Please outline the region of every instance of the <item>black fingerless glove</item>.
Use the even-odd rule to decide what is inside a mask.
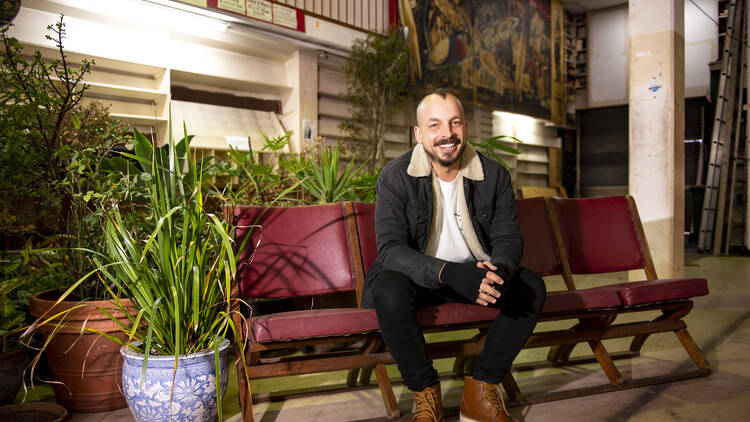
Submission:
[[[477,268],[476,262],[457,263],[451,262],[447,262],[444,266],[440,274],[440,279],[441,283],[450,287],[466,299],[473,303],[477,301],[480,286],[487,273],[486,269]]]

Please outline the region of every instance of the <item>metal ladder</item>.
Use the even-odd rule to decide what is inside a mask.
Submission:
[[[748,27],[747,20],[745,20],[743,34],[742,53],[742,76],[738,82],[740,86],[739,95],[740,102],[737,111],[734,139],[729,158],[729,194],[727,199],[726,239],[724,243],[724,255],[728,255],[732,247],[748,248],[745,239],[745,232],[747,228],[747,222],[744,214],[747,209],[747,152],[748,140],[747,115],[743,116],[743,111],[747,114],[747,105],[748,71],[747,67],[748,55]],[[714,245],[721,243],[721,235]]]
[[[744,246],[744,216],[738,219],[738,212],[744,212],[746,201],[743,190],[746,189],[747,178],[737,170],[747,164],[746,154],[747,148],[747,121],[743,118],[742,113],[746,107],[746,102],[743,95],[746,87],[747,69],[747,54],[743,53],[743,61],[742,76],[740,82],[740,104],[737,108],[735,134],[729,158],[728,179],[729,185],[728,189],[727,204],[726,234],[723,251],[724,255],[728,255],[731,246]],[[717,245],[722,245],[722,235],[717,232],[717,238],[714,243],[714,254],[716,254]],[[738,229],[743,229],[741,238],[737,241]],[[720,227],[721,219],[717,219],[717,227]]]
[[[748,86],[747,54],[747,49],[743,47],[743,72],[740,91],[740,97],[743,101],[737,112],[737,128],[731,150],[729,173],[729,189],[726,231],[726,240],[724,244],[724,254],[728,256],[731,246],[739,246],[746,249],[748,245],[747,238],[747,219],[746,215],[748,204],[747,196],[748,192],[748,171],[747,167],[748,161],[748,141],[750,134],[747,127],[750,110],[747,106],[747,94],[743,95],[744,91]],[[747,40],[748,28],[745,24],[745,40]],[[741,114],[744,110],[746,114],[743,121]]]
[[[739,78],[737,74],[741,72],[742,56],[743,49],[741,49],[743,33],[741,29],[743,20],[743,0],[731,0],[729,7],[726,34],[722,51],[722,66],[719,82],[709,156],[709,163],[706,173],[705,190],[698,242],[698,250],[707,251],[712,250],[716,255],[720,251],[721,244],[728,173],[729,150],[732,140],[735,107],[736,99],[737,83]]]

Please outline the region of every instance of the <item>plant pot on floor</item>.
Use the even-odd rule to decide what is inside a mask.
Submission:
[[[127,406],[121,387],[121,376],[122,360],[119,350],[121,345],[96,333],[83,332],[82,326],[102,332],[126,341],[127,337],[122,328],[100,310],[103,309],[112,311],[117,307],[110,301],[87,301],[84,306],[72,310],[64,316],[64,325],[59,328],[45,349],[50,373],[52,378],[56,401],[67,409],[77,412],[98,412],[123,408]],[[30,314],[36,318],[46,314],[45,319],[81,304],[81,301],[63,301],[51,310],[59,296],[59,291],[49,290],[35,294],[30,301]],[[47,336],[57,328],[51,323],[38,328]],[[115,312],[121,322],[127,325],[130,320],[121,312]],[[122,303],[129,307],[131,301],[121,298]]]
[[[30,403],[22,403],[0,406],[0,420],[4,422],[61,422],[67,420],[68,414],[65,408],[54,403],[44,402],[32,402]]]
[[[143,386],[141,382],[144,355],[123,346],[121,352],[124,358],[122,373],[124,393],[133,416],[137,422],[146,422],[169,421],[212,422],[217,420],[217,407],[215,355],[213,350],[207,350],[189,355],[179,355],[175,373],[175,356],[149,356]],[[221,396],[225,393],[228,381],[229,367],[229,341],[225,339],[220,343],[219,352]]]
[[[23,373],[28,361],[28,354],[26,349],[21,349],[1,354],[0,355],[0,405],[9,404],[13,402],[23,382]]]

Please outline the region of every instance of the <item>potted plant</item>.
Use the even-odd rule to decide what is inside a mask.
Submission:
[[[101,256],[96,258],[103,281],[113,287],[113,302],[120,303],[114,291],[122,291],[132,302],[132,313],[127,305],[120,304],[120,312],[128,316],[131,324],[122,326],[127,337],[121,349],[123,357],[123,390],[135,420],[211,420],[221,413],[221,398],[228,379],[229,335],[235,328],[232,321],[231,298],[231,281],[236,269],[236,262],[228,226],[218,217],[205,208],[206,195],[202,187],[207,161],[197,162],[189,149],[190,138],[186,134],[178,143],[172,139],[171,129],[167,148],[154,148],[142,134],[135,132],[135,153],[126,156],[141,163],[149,176],[140,179],[149,195],[154,228],[127,227],[118,207],[114,208],[107,222],[105,233],[106,247]]]
[[[365,140],[371,157],[369,161],[371,171],[384,166],[386,162],[386,143],[385,138],[387,122],[401,110],[403,93],[407,90],[408,78],[408,50],[403,31],[397,30],[388,35],[370,33],[366,38],[357,40],[352,44],[351,51],[344,67],[347,90],[342,95],[349,105],[351,117],[338,126],[349,136],[358,140]]]
[[[107,207],[130,194],[127,179],[108,170],[111,164],[123,159],[109,157],[112,149],[125,139],[126,126],[110,119],[106,108],[96,103],[82,102],[86,87],[82,80],[93,64],[85,59],[78,68],[69,63],[63,48],[65,28],[62,18],[48,29],[51,34],[47,36],[58,47],[59,57],[49,61],[37,50],[30,60],[22,56],[19,42],[7,34],[8,26],[0,30],[0,40],[4,47],[0,63],[0,80],[5,88],[0,95],[0,147],[5,154],[0,154],[0,233],[7,248],[15,249],[29,241],[39,262],[36,273],[55,273],[57,284],[50,285],[55,291],[41,292],[30,299],[30,312],[40,319],[25,334],[23,342],[30,342],[31,332],[41,332],[44,338],[42,350],[46,352],[58,402],[74,411],[97,411],[125,407],[119,379],[120,365],[119,346],[105,339],[82,336],[98,320],[106,324],[109,319],[96,311],[104,305],[85,302],[103,298],[107,291],[96,277],[89,251],[101,249]],[[41,357],[41,351],[34,360],[34,368]],[[61,300],[63,291],[67,304]]]

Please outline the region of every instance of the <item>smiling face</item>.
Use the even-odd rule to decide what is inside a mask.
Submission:
[[[438,94],[430,94],[423,99],[417,108],[417,125],[414,129],[415,139],[422,145],[439,177],[444,175],[451,176],[460,168],[460,159],[465,148],[465,133],[467,126],[464,120],[463,108],[457,98],[450,94],[446,94],[445,98]]]

